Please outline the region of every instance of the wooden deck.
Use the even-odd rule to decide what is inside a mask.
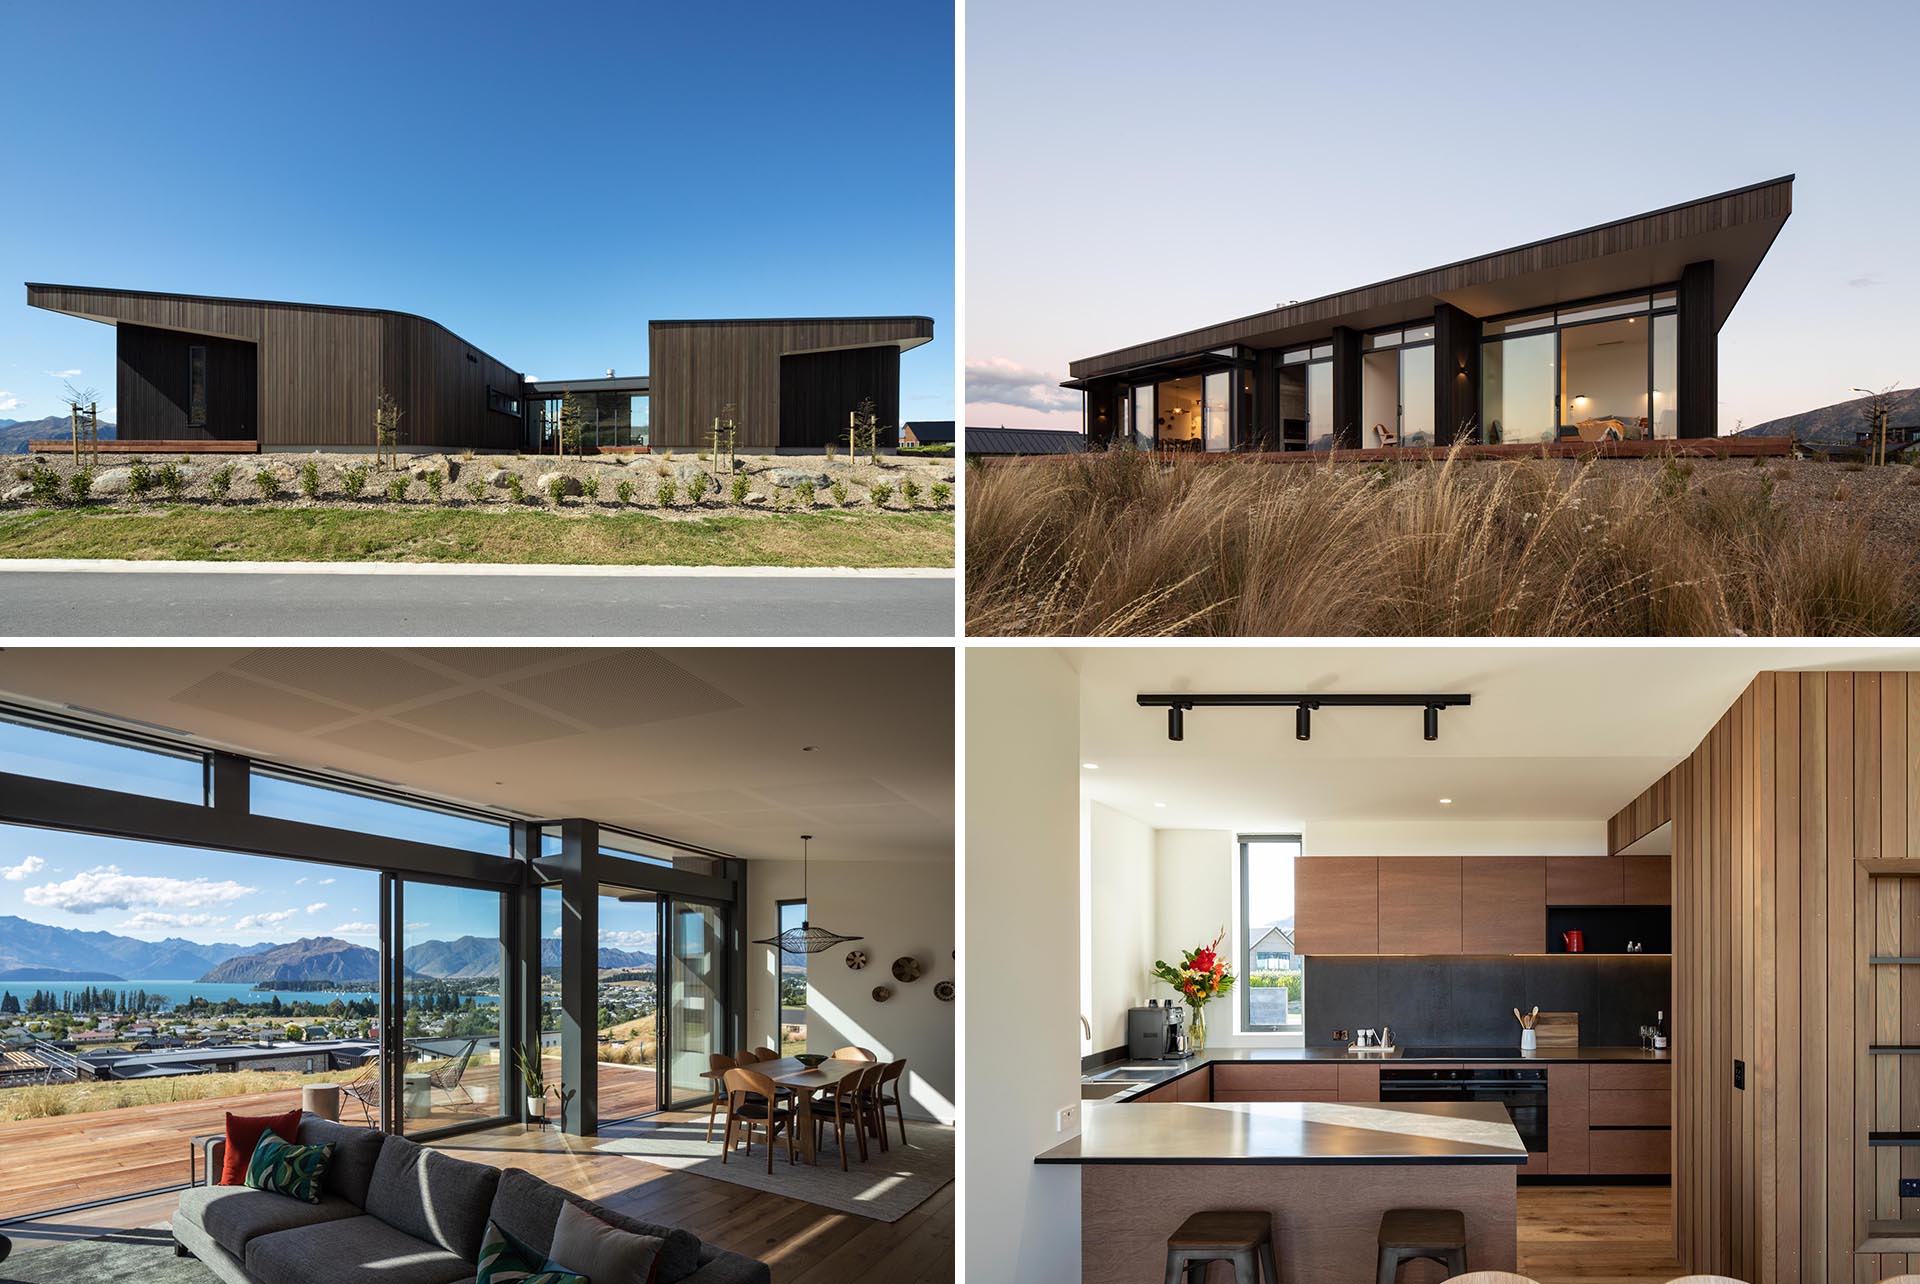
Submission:
[[[96,449],[101,454],[154,455],[195,454],[258,454],[258,441],[186,440],[127,440],[117,439],[100,440],[97,444],[82,443],[82,453]],[[71,453],[75,447],[70,439],[33,439],[28,442],[29,452],[37,454]]]
[[[1537,459],[1614,459],[1711,458],[1742,459],[1791,457],[1796,445],[1790,437],[1738,437],[1612,441],[1574,441],[1478,445],[1320,450],[1203,452],[1199,451],[1153,451],[1154,457],[1161,461],[1219,465],[1240,461],[1284,465],[1444,462],[1451,455],[1474,461]],[[1081,458],[1091,451],[1070,455],[995,456],[995,462],[1042,466],[1058,460]]]
[[[686,1228],[708,1242],[761,1259],[772,1266],[774,1284],[948,1284],[955,1279],[955,1185],[949,1184],[897,1223],[885,1223],[687,1173],[657,1167],[629,1156],[597,1154],[602,1140],[631,1135],[646,1125],[610,1126],[600,1138],[584,1139],[515,1126],[492,1129],[434,1144],[434,1148],[473,1161],[523,1169],[635,1217]],[[164,1226],[177,1205],[177,1194],[164,1194],[7,1227],[23,1250],[32,1243],[86,1237],[117,1229]],[[706,1117],[699,1112],[672,1117]]]

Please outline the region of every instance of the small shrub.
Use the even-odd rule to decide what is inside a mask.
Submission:
[[[630,479],[622,478],[616,483],[615,491],[618,502],[622,505],[629,505],[633,499],[635,488],[634,484]]]
[[[218,503],[223,503],[227,501],[236,469],[235,465],[229,463],[221,466],[209,474],[208,485],[210,496]]]
[[[567,479],[563,476],[556,475],[548,481],[547,492],[552,502],[556,507],[562,505],[567,491]]]
[[[657,488],[657,496],[659,504],[664,507],[670,507],[674,505],[677,494],[677,486],[672,476],[663,476]]]
[[[1863,472],[1866,466],[1862,461],[1855,461],[1849,461],[1842,464],[1842,471],[1851,472]]]
[[[839,507],[845,507],[848,501],[848,488],[844,480],[835,479],[829,488],[834,504]]]
[[[911,478],[904,478],[901,484],[901,493],[904,507],[911,509],[915,507],[920,493],[920,486]]]
[[[128,489],[131,497],[137,500],[145,499],[155,486],[156,480],[154,471],[144,459],[135,459],[130,466]]]
[[[898,447],[896,453],[909,456],[940,457],[951,457],[954,450],[952,443],[936,443],[938,444],[904,445]]]
[[[404,502],[407,498],[412,478],[406,474],[402,474],[391,479],[387,485],[387,493],[390,500],[396,503]]]
[[[952,491],[951,484],[944,482],[935,482],[930,489],[930,496],[933,504],[937,507],[945,508],[950,503]]]
[[[525,493],[523,480],[518,473],[510,473],[508,477],[508,489],[511,502],[516,505],[525,503]]]
[[[443,472],[436,470],[426,473],[422,478],[431,500],[436,503],[441,501],[445,477]]]
[[[301,466],[299,474],[299,487],[304,497],[309,500],[316,500],[320,493],[320,475],[317,461],[308,458]]]
[[[49,507],[59,502],[61,491],[61,483],[57,472],[39,460],[35,460],[28,478],[35,503],[43,507]]]
[[[1844,502],[1850,498],[1850,492],[1847,486],[1843,482],[1835,487],[1830,497],[1833,502]]]
[[[732,479],[730,487],[730,495],[731,503],[736,506],[744,505],[748,497],[750,489],[750,480],[745,474],[736,474]]]
[[[891,499],[893,492],[893,488],[889,483],[877,481],[869,487],[869,496],[876,507],[885,507]]]
[[[597,474],[590,474],[581,480],[583,497],[590,503],[597,502],[600,491],[600,479]]]
[[[475,503],[483,502],[485,490],[485,483],[483,479],[477,477],[469,479],[464,488],[470,500]]]
[[[369,474],[369,467],[363,464],[350,467],[343,474],[343,492],[349,500],[356,500],[361,497]]]
[[[704,472],[698,472],[688,479],[687,489],[690,502],[697,505],[701,502],[711,483],[711,478]]]
[[[1667,498],[1676,498],[1685,493],[1694,470],[1693,462],[1667,458],[1661,465],[1659,484],[1660,493]]]
[[[68,477],[68,486],[73,501],[78,504],[89,503],[94,476],[92,468],[83,466]]]
[[[170,462],[158,469],[158,484],[169,500],[178,500],[184,491],[186,482],[183,470],[177,464]]]
[[[270,469],[262,468],[257,470],[254,476],[255,485],[262,499],[268,501],[277,499],[281,490],[280,478]]]
[[[803,481],[794,487],[793,492],[796,506],[805,509],[811,509],[815,503],[815,484],[811,481]]]

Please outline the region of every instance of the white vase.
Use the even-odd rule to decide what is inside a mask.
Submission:
[[[546,1097],[528,1095],[525,1100],[527,1115],[529,1119],[536,1119],[544,1117]]]
[[[1520,1050],[1525,1051],[1533,1051],[1537,1049],[1537,1035],[1535,1029],[1527,1028],[1521,1031]]]

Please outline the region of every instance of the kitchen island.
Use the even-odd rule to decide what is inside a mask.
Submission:
[[[1083,1281],[1105,1284],[1161,1284],[1167,1237],[1193,1212],[1209,1209],[1262,1209],[1272,1214],[1282,1278],[1341,1284],[1367,1284],[1375,1278],[1376,1239],[1381,1213],[1396,1206],[1457,1208],[1467,1217],[1469,1270],[1515,1268],[1516,1175],[1528,1154],[1504,1107],[1489,1103],[1098,1101],[1085,1103],[1082,1133],[1036,1157],[1036,1163],[1080,1166]],[[1421,1263],[1402,1272],[1405,1284],[1443,1278],[1440,1268]]]

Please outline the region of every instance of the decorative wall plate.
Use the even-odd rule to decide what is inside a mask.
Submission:
[[[945,1002],[951,1002],[955,995],[955,983],[951,980],[941,980],[935,984],[933,991],[936,999]]]
[[[846,964],[850,970],[861,970],[867,965],[868,956],[865,950],[855,949],[848,952],[845,959]]]
[[[884,1003],[891,997],[892,992],[890,988],[885,986],[876,986],[872,991],[872,997],[874,1001]]]
[[[921,963],[915,958],[908,956],[896,959],[893,963],[891,970],[895,979],[903,983],[910,983],[918,979],[921,974]]]

